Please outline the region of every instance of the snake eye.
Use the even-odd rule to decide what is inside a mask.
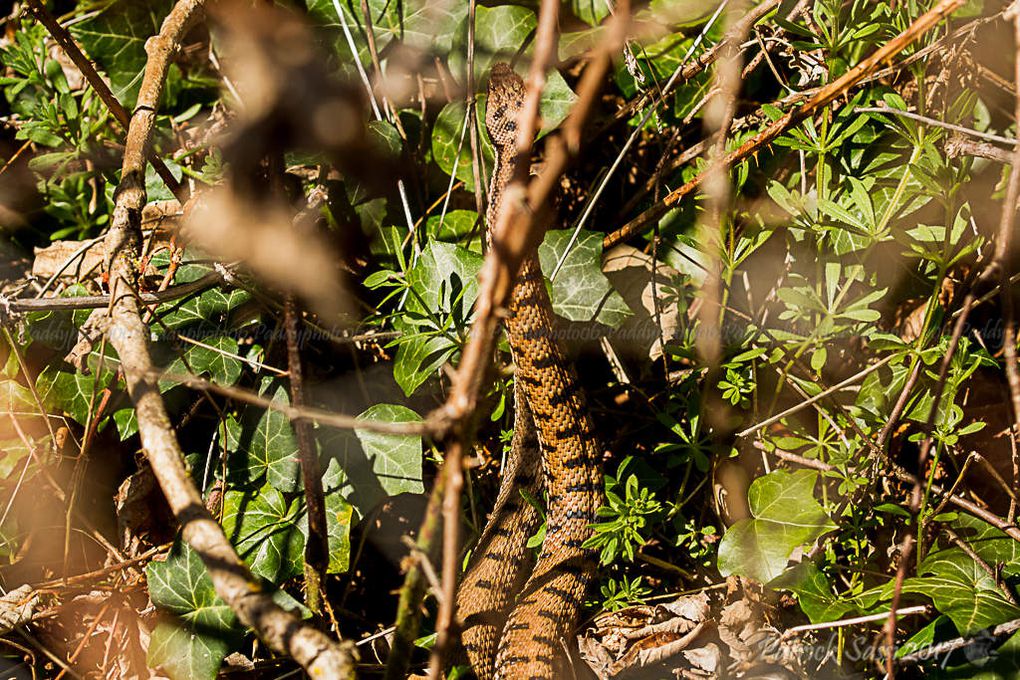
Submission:
[[[516,127],[516,122],[512,120],[511,120],[506,123],[506,129],[511,132],[516,132],[517,126]]]

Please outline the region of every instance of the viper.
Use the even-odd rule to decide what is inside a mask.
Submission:
[[[563,677],[567,641],[576,626],[586,588],[595,567],[595,552],[584,546],[602,498],[601,452],[576,373],[556,339],[553,309],[537,255],[534,251],[525,258],[511,294],[504,325],[514,365],[515,419],[514,432],[493,511],[474,551],[472,561],[457,594],[463,644],[474,671],[481,680],[512,678],[539,679]],[[506,190],[518,161],[515,140],[526,87],[508,64],[498,63],[492,68],[488,85],[485,124],[496,155],[486,216],[488,241],[502,209]],[[526,542],[539,525],[539,516],[521,491],[540,497],[544,482],[547,504],[545,535],[536,563],[530,563]]]

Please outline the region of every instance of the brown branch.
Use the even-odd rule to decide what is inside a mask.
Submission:
[[[0,295],[0,306],[5,310],[16,312],[62,311],[105,308],[110,306],[111,295],[91,295],[65,298],[48,298],[7,300]],[[150,293],[138,293],[136,297],[142,305],[159,304],[183,298],[204,291],[224,281],[223,276],[217,272],[212,272],[192,282],[181,284]]]
[[[180,40],[205,14],[205,0],[179,0],[161,25],[160,33],[145,43],[148,56],[137,106],[129,124],[122,168],[122,179],[117,191],[107,253],[107,261],[112,297],[109,338],[120,359],[127,389],[135,407],[142,448],[172,511],[181,524],[183,538],[202,559],[218,595],[231,607],[242,624],[252,629],[274,651],[292,656],[313,678],[353,678],[355,660],[353,645],[341,645],[295,615],[276,604],[239,557],[220,526],[208,512],[185,467],[183,455],[161,397],[147,341],[148,329],[141,319],[139,303],[135,293],[138,281],[137,254],[141,236],[140,217],[145,201],[145,160],[171,55],[177,52]]]
[[[308,538],[304,549],[306,605],[315,613],[321,612],[321,599],[329,562],[328,536],[325,503],[322,482],[322,471],[309,422],[303,418],[292,421],[298,448],[298,454],[302,476],[308,521]],[[288,294],[284,306],[284,324],[285,328],[291,404],[298,409],[304,407],[304,383],[298,331],[300,311],[293,296]]]
[[[1004,325],[1003,352],[1013,414],[1013,426],[1010,432],[1012,443],[1012,478],[1014,488],[1020,487],[1020,456],[1018,452],[1017,440],[1020,435],[1020,367],[1018,367],[1016,314],[1010,281],[1009,261],[1020,193],[1020,139],[1014,144],[1009,182],[1002,209],[998,235],[992,264],[999,272]],[[1014,118],[1015,124],[1020,125],[1020,59],[1016,59],[1014,77],[1016,88]],[[1015,49],[1020,49],[1020,6],[1014,4],[1010,11],[1013,19]],[[1011,499],[1010,516],[1016,516],[1016,501]]]
[[[802,122],[849,90],[964,4],[964,0],[941,0],[937,5],[917,19],[901,33],[848,71],[841,77],[817,91],[801,106],[788,112],[726,156],[726,163],[731,166],[746,159],[787,131]],[[701,173],[668,195],[661,201],[627,224],[606,236],[603,241],[603,249],[608,249],[641,232],[661,217],[673,206],[700,186],[705,180],[705,173]]]
[[[122,125],[126,131],[129,127],[130,119],[126,110],[105,82],[99,75],[91,61],[84,54],[70,34],[45,7],[40,0],[25,0],[28,8],[69,57],[118,122]],[[183,206],[188,197],[187,187],[178,181],[155,152],[150,151],[148,155],[149,161],[166,185]]]
[[[307,420],[338,428],[363,430],[394,435],[424,436],[434,439],[446,431],[446,425],[429,420],[403,423],[370,420],[337,413],[305,405],[300,406],[284,404],[240,388],[217,384],[195,375],[166,372],[154,368],[150,374],[149,378],[175,381],[194,389],[216,393],[238,401],[280,412],[292,421]]]
[[[415,547],[417,554],[424,557],[416,558],[413,554],[407,558],[408,566],[403,585],[400,590],[398,607],[393,640],[387,661],[384,680],[402,680],[407,677],[407,671],[420,625],[422,604],[428,580],[422,568],[423,559],[433,559],[438,538],[443,500],[445,475],[440,475],[437,480],[430,495]]]

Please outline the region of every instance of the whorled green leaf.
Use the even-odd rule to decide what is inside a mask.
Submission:
[[[619,326],[632,312],[619,293],[615,291],[601,269],[602,249],[602,234],[582,230],[567,254],[562,267],[552,280],[551,295],[554,312],[571,321],[596,321],[611,327]],[[550,230],[539,248],[539,256],[542,269],[548,278],[552,275],[573,234],[573,230]]]
[[[300,512],[297,498],[287,500],[281,492],[271,486],[267,485],[257,490],[229,491],[224,495],[222,523],[225,533],[253,573],[271,582],[279,584],[289,578],[301,575],[303,567],[304,536],[299,526]]]
[[[132,107],[140,86],[146,60],[145,41],[158,33],[163,19],[174,4],[169,0],[154,0],[143,2],[132,0],[119,0],[109,4],[95,16],[72,26],[71,32],[92,60],[98,63],[109,77],[114,93],[129,111]]]
[[[742,520],[730,527],[721,540],[719,548],[718,569],[723,576],[738,574],[767,583],[782,574],[794,549],[813,541],[836,527],[815,499],[813,492],[818,473],[808,470],[787,471],[778,470],[754,480],[749,489],[748,496],[752,518]]]
[[[365,430],[357,430],[353,433],[324,428],[318,432],[323,454],[330,459],[323,483],[328,492],[337,491],[354,507],[360,517],[364,517],[378,503],[388,497],[402,493],[422,493],[424,489],[422,478],[422,440],[420,436],[382,434]],[[360,414],[358,418],[394,423],[420,421],[420,416],[406,407],[392,404],[376,404]]]
[[[298,447],[291,424],[287,416],[276,410],[268,409],[260,413],[256,408],[247,407],[242,420],[242,427],[237,441],[228,441],[228,449],[233,451],[227,464],[233,480],[246,485],[260,482],[264,478],[274,488],[284,492],[292,492],[298,489],[300,479],[299,474]],[[262,393],[272,393],[272,401],[284,404],[290,404],[286,389],[283,385],[273,386],[272,381],[265,380],[262,387]]]
[[[482,263],[482,256],[455,244],[432,241],[426,246],[414,267],[409,271],[407,279],[410,288],[404,314],[395,320],[395,328],[401,332],[394,367],[394,378],[407,395],[412,394],[435,370],[452,356],[458,345],[458,334],[464,332],[477,292],[477,275]]]

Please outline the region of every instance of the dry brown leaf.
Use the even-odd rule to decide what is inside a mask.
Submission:
[[[13,629],[26,624],[31,621],[32,617],[39,602],[39,595],[33,591],[32,587],[26,584],[15,589],[0,597],[0,635],[5,635]]]
[[[667,294],[676,284],[677,271],[635,248],[621,244],[607,252],[603,257],[602,270],[612,285],[621,295],[634,314],[610,335],[614,347],[628,354],[647,357],[654,361],[661,357],[663,343],[676,339],[685,320],[672,295]]]

